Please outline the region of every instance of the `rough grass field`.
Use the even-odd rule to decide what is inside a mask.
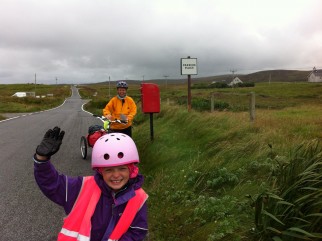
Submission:
[[[30,84],[15,84],[11,85],[0,85],[0,119],[6,119],[1,113],[16,113],[33,112],[52,108],[57,106],[61,104],[70,94],[70,85],[44,85],[36,84],[38,85]],[[45,98],[24,97],[22,98],[11,96],[17,92],[34,92],[38,96],[46,96]],[[48,94],[52,94],[52,97],[47,97],[47,93]]]

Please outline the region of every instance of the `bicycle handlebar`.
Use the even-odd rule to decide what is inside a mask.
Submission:
[[[116,120],[110,120],[103,116],[101,116],[93,114],[93,116],[100,119],[104,122],[105,121],[107,121],[111,123],[119,123],[126,124],[129,122],[125,120],[114,119]]]

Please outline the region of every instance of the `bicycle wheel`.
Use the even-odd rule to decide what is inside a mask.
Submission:
[[[86,159],[87,155],[87,142],[86,137],[82,136],[80,142],[80,146],[81,154],[83,159]]]

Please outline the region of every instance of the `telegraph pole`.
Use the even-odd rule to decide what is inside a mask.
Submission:
[[[109,78],[109,100],[111,98],[110,91],[110,75]]]
[[[167,88],[167,78],[170,76],[168,75],[164,75],[163,77],[165,78],[166,82],[166,90]]]
[[[232,71],[233,80],[234,78],[234,73],[238,71],[234,69],[230,70],[231,73]]]
[[[36,94],[36,84],[37,86],[36,79],[36,72],[35,75],[35,96]]]

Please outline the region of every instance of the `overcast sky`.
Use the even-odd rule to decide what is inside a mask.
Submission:
[[[35,83],[35,74],[37,83],[52,84],[57,83],[85,83],[111,80],[130,79],[143,80],[162,78],[181,78],[180,69],[180,59],[188,56],[198,59],[198,75],[192,78],[224,74],[230,74],[232,69],[239,73],[251,73],[261,70],[286,69],[310,70],[315,66],[322,69],[322,1],[316,0],[0,0],[0,84],[15,83]]]

